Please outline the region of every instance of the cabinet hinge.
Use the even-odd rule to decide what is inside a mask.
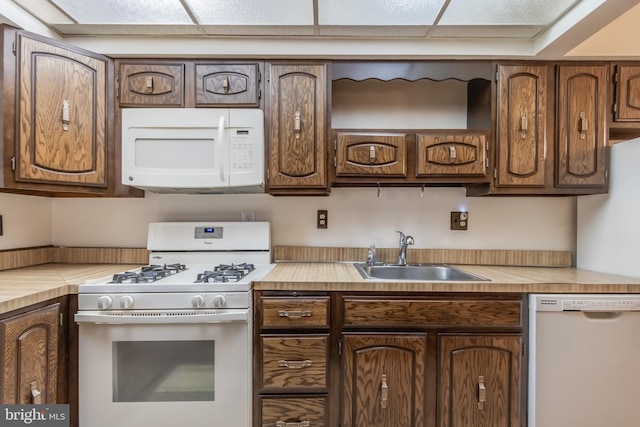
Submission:
[[[333,161],[334,159],[333,164],[334,165],[332,166],[337,167],[337,156],[334,156]]]
[[[522,353],[521,357],[525,358],[523,357],[525,357],[525,353],[526,345],[525,343],[522,343]]]
[[[618,83],[619,75],[617,71],[613,74],[613,82],[617,84]]]
[[[614,103],[612,107],[612,112],[615,114],[617,114],[617,103]]]
[[[258,83],[262,82],[262,73],[260,72],[258,72]]]
[[[342,341],[339,341],[338,346],[339,355],[341,356],[342,354]]]
[[[17,50],[16,41],[13,41],[12,44],[12,51],[15,57],[17,54]]]
[[[60,326],[63,326],[63,314],[61,313],[60,312],[59,317]]]
[[[485,158],[485,167],[488,168],[489,166],[489,159],[487,158]]]
[[[494,179],[497,179],[497,173],[498,175],[497,170],[497,168],[494,168],[494,171],[493,175]]]
[[[495,81],[498,82],[499,82],[499,67],[500,66],[496,65],[495,77]]]
[[[262,99],[262,92],[260,88],[258,91],[258,100]]]
[[[267,180],[270,178],[270,170],[268,169],[266,170]]]
[[[337,151],[337,139],[335,139],[334,142],[334,151]]]
[[[16,170],[16,158],[14,155],[11,159],[11,170],[14,171]]]

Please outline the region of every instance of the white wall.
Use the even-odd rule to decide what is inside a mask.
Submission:
[[[0,193],[0,214],[3,218],[3,234],[0,238],[0,250],[49,245],[51,244],[52,215],[52,200],[48,198],[10,194]]]
[[[421,198],[419,188],[383,188],[379,198],[375,188],[333,189],[330,197],[275,197],[267,195],[161,195],[150,193],[143,199],[54,199],[52,215],[53,245],[67,246],[145,247],[148,221],[240,220],[242,211],[254,211],[257,220],[270,221],[272,225],[272,243],[277,245],[344,246],[368,246],[373,243],[380,247],[394,247],[397,243],[396,229],[414,236],[418,248],[484,248],[573,250],[575,239],[575,198],[465,198],[463,188],[427,188]],[[449,229],[450,211],[466,210],[470,211],[469,231],[453,231]],[[329,213],[329,227],[325,230],[316,230],[316,213],[317,209],[327,209]]]
[[[640,138],[616,144],[611,147],[610,189],[607,195],[582,196],[577,199],[577,265],[581,268],[610,273],[626,275],[640,278],[639,244],[640,240],[640,224],[634,216],[640,209],[640,169],[638,165],[640,158]]]

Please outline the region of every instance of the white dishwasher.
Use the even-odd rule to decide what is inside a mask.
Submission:
[[[640,295],[553,294],[543,295],[530,295],[529,304],[530,336],[528,414],[528,427],[640,427]]]

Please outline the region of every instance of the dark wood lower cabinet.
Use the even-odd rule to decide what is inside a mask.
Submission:
[[[439,336],[439,381],[438,398],[439,427],[467,427],[471,426],[504,427],[515,427],[520,425],[520,397],[521,375],[522,337],[518,335],[443,335]]]
[[[425,427],[425,374],[426,334],[396,335],[356,334],[343,336],[342,347],[343,362],[342,383],[342,427]]]

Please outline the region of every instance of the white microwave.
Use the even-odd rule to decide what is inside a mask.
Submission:
[[[158,193],[264,193],[264,115],[261,109],[130,108],[122,110],[122,184]]]

